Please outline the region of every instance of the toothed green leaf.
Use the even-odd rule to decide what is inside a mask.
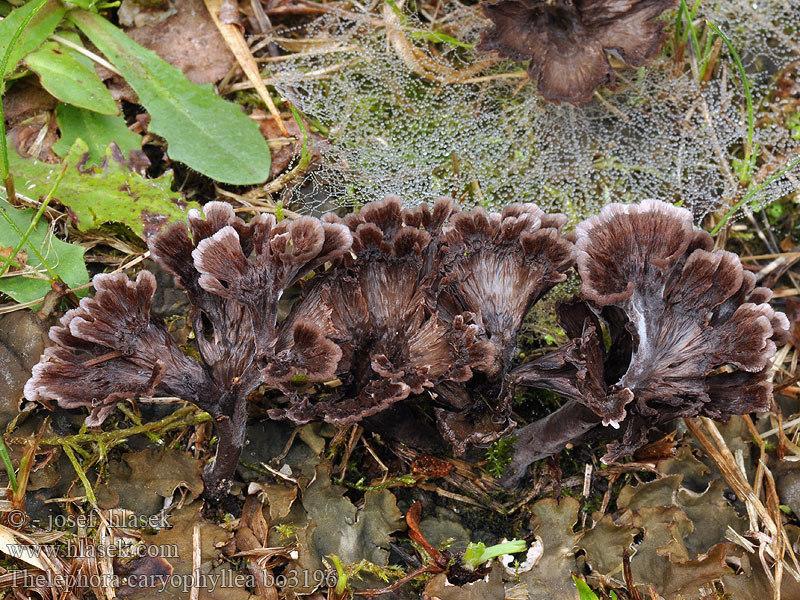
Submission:
[[[161,229],[168,222],[184,219],[189,208],[199,208],[198,204],[185,202],[178,193],[171,191],[173,176],[168,173],[156,179],[147,179],[130,169],[116,146],[111,146],[106,150],[102,166],[86,167],[90,156],[88,145],[81,139],[76,139],[65,159],[68,166],[63,178],[53,198],[68,208],[70,215],[81,230],[96,228],[106,222],[116,222],[125,224],[141,237]],[[11,170],[14,174],[18,192],[30,197],[43,196],[49,191],[60,171],[59,166],[23,158],[12,150],[10,156]]]

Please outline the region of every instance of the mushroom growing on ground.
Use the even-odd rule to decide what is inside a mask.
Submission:
[[[460,454],[471,444],[489,443],[515,426],[509,418],[510,406],[501,391],[521,324],[532,303],[556,283],[564,280],[573,262],[572,245],[558,232],[566,219],[560,215],[547,215],[534,205],[511,204],[501,214],[482,211],[458,212],[450,200],[438,200],[430,213],[426,205],[412,210],[404,209],[400,200],[392,197],[369,205],[344,220],[353,234],[353,258],[344,257],[336,267],[309,283],[293,314],[312,320],[328,338],[340,344],[343,354],[337,373],[344,384],[326,397],[307,395],[293,400],[288,407],[270,410],[270,416],[302,423],[318,418],[337,424],[354,423],[383,411],[410,396],[430,389],[435,399],[439,430]]]
[[[548,101],[578,103],[588,101],[599,86],[613,87],[615,74],[605,53],[610,52],[629,65],[642,66],[659,53],[666,37],[663,21],[654,20],[665,11],[678,5],[675,0],[500,0],[482,3],[485,14],[493,23],[483,34],[478,50],[484,52],[497,52],[502,56],[521,61],[530,60],[528,73],[538,86],[539,93]]]
[[[150,314],[156,279],[148,272],[141,272],[133,283],[124,274],[95,276],[94,283],[97,293],[66,314],[50,334],[56,345],[47,349],[26,386],[26,397],[47,404],[54,399],[64,408],[91,407],[88,425],[100,425],[117,402],[125,398],[161,393],[188,400],[212,415],[219,440],[215,460],[205,472],[206,497],[218,500],[228,492],[245,438],[247,396],[262,382],[283,389],[298,373],[312,380],[331,379],[342,352],[313,324],[298,318],[287,322],[288,331],[277,325],[278,302],[283,290],[316,268],[348,251],[352,241],[348,227],[308,217],[277,223],[272,215],[261,215],[244,224],[227,204],[212,201],[204,207],[205,219],[196,211],[190,211],[187,224],[175,224],[149,240],[152,257],[174,275],[177,284],[186,291],[193,308],[192,320],[200,361],[185,355],[170,336],[163,321]]]
[[[646,427],[680,417],[701,415],[720,420],[729,415],[768,410],[772,395],[769,366],[777,344],[787,341],[788,320],[785,315],[770,308],[771,290],[755,287],[755,276],[744,270],[737,255],[723,250],[712,251],[713,243],[709,234],[694,227],[691,212],[662,202],[646,201],[638,205],[609,205],[599,215],[579,224],[577,231],[578,270],[582,280],[582,295],[598,307],[615,306],[626,314],[635,347],[626,373],[610,388],[610,395],[631,403],[623,441],[608,450],[610,459],[631,453],[645,443]]]
[[[787,336],[788,320],[769,306],[771,291],[755,287],[755,276],[744,270],[737,255],[721,250],[713,251],[710,235],[694,227],[691,212],[665,203],[647,200],[639,205],[610,204],[598,215],[578,225],[576,246],[578,271],[582,281],[581,295],[588,301],[581,332],[573,325],[567,330],[574,339],[565,347],[509,374],[514,383],[554,389],[553,380],[547,381],[548,372],[562,378],[560,393],[571,399],[559,410],[545,418],[550,423],[533,423],[518,432],[527,443],[518,446],[513,480],[528,463],[603,423],[624,428],[622,440],[609,445],[605,461],[627,456],[646,443],[648,429],[679,417],[705,416],[723,420],[731,415],[768,410],[772,396],[770,360]],[[612,341],[608,354],[599,345],[595,334],[600,323],[596,315],[605,320]],[[565,421],[570,414],[576,434],[555,425]],[[618,361],[629,354],[630,358],[622,373]]]
[[[533,204],[510,204],[500,213],[487,213],[480,208],[456,215],[442,237],[439,279],[437,283],[437,305],[444,319],[449,320],[462,311],[474,314],[495,350],[495,360],[482,377],[466,385],[449,383],[438,388],[438,393],[448,401],[449,409],[436,409],[440,430],[459,453],[464,453],[468,444],[486,444],[497,439],[515,424],[510,419],[510,396],[504,392],[506,374],[511,367],[512,357],[523,321],[533,304],[547,291],[564,280],[574,261],[572,244],[559,233],[567,217],[545,213]]]
[[[46,350],[25,389],[28,399],[92,409],[86,423],[99,426],[119,400],[140,395],[167,394],[188,400],[213,415],[219,440],[215,461],[205,473],[206,497],[217,500],[227,493],[245,438],[247,396],[263,383],[285,392],[289,402],[268,412],[274,418],[347,424],[373,417],[412,396],[430,391],[440,431],[460,454],[471,444],[487,444],[511,430],[510,399],[519,384],[554,391],[567,400],[557,411],[520,429],[509,482],[519,480],[530,462],[559,452],[567,443],[588,435],[605,437],[621,427],[622,438],[608,446],[607,461],[631,454],[645,443],[649,428],[679,417],[707,416],[715,419],[768,408],[772,395],[769,359],[787,338],[788,320],[769,306],[770,291],[755,287],[755,278],[731,252],[713,251],[710,235],[694,227],[690,211],[652,200],[636,205],[613,204],[577,226],[575,244],[560,233],[565,217],[546,214],[534,205],[511,204],[500,214],[477,209],[460,213],[449,199],[407,210],[398,198],[386,198],[342,219],[333,215],[279,222],[265,214],[243,223],[226,203],[209,202],[203,219],[197,211],[149,241],[153,258],[171,273],[190,299],[198,360],[185,354],[151,310],[156,279],[143,271],[133,283],[124,274],[95,276],[96,295],[67,313],[50,334],[56,345]],[[583,296],[558,304],[558,319],[570,340],[561,348],[512,369],[512,359],[520,328],[532,304],[567,275],[576,258]],[[278,323],[278,302],[283,291],[317,268],[283,322]],[[299,380],[326,381],[337,376],[342,385],[316,395],[292,384]]]
[[[304,396],[296,399],[287,407],[272,409],[269,414],[275,418],[289,418],[298,423],[319,419],[338,424],[349,424],[379,413],[412,394],[419,394],[445,381],[464,382],[472,377],[474,369],[490,369],[495,361],[495,350],[471,312],[461,309],[444,320],[432,294],[439,269],[438,241],[445,220],[458,209],[448,200],[437,201],[431,214],[426,207],[406,211],[398,198],[391,197],[366,205],[359,213],[348,215],[344,221],[353,235],[353,257],[343,257],[333,269],[311,280],[292,312],[298,318],[311,319],[327,337],[340,345],[343,354],[336,373],[344,384],[327,397]]]

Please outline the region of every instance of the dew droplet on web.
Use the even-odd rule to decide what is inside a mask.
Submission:
[[[480,82],[443,84],[421,78],[387,39],[387,29],[374,19],[353,20],[327,13],[305,27],[304,38],[315,38],[314,51],[276,64],[274,73],[279,93],[294,100],[302,111],[328,128],[330,146],[294,195],[311,210],[338,205],[353,207],[393,193],[410,203],[428,202],[440,195],[452,196],[463,206],[483,205],[495,209],[513,201],[535,202],[546,209],[564,212],[575,221],[597,212],[607,202],[653,198],[682,203],[699,218],[733,206],[746,193],[748,185],[738,178],[735,157],[741,154],[748,127],[743,90],[736,66],[723,48],[715,75],[703,86],[688,72],[676,75],[672,59],[664,54],[649,68],[623,70],[619,93],[600,92],[604,99],[579,106],[546,104],[537,96],[535,85],[516,75],[527,65],[505,60],[478,74]],[[745,0],[709,0],[702,3],[699,16],[712,20],[726,33],[741,57],[758,111],[753,143],[758,150],[755,181],[761,183],[800,151],[800,143],[785,126],[777,126],[769,104],[776,77],[794,61],[800,60],[800,0],[764,0],[756,9]],[[423,41],[406,36],[423,64],[435,65],[429,69],[467,69],[483,58],[472,50],[440,44],[435,56]],[[467,43],[476,43],[484,23],[477,8],[450,1],[443,32]],[[793,191],[793,183],[782,177],[753,197],[753,204],[762,205]],[[426,27],[409,13],[406,32]]]

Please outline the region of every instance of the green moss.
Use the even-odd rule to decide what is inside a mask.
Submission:
[[[492,444],[486,451],[486,461],[487,459],[486,471],[496,477],[501,477],[512,460],[513,454],[513,449],[517,439],[516,436],[505,436]]]

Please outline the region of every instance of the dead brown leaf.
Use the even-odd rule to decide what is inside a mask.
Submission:
[[[125,30],[128,35],[142,45],[154,51],[163,59],[182,70],[190,81],[198,84],[215,83],[223,78],[235,64],[235,58],[229,50],[208,12],[202,0],[175,0],[176,13],[160,23],[140,26]]]
[[[26,119],[38,114],[54,110],[59,102],[32,80],[34,79],[29,77],[14,82],[2,98],[4,117],[7,127],[11,128]]]
[[[12,273],[24,270],[27,263],[27,251],[23,249],[17,252],[8,268],[6,269],[6,273]],[[14,251],[14,247],[10,246],[5,247],[0,247],[0,264],[2,264],[11,257]]]
[[[57,123],[53,112],[42,112],[19,123],[9,130],[8,135],[17,153],[24,157],[29,157],[52,164],[58,164],[63,160],[53,152],[52,148],[59,138]]]
[[[786,300],[786,307],[785,311],[790,323],[790,327],[789,331],[790,335],[790,340],[796,349],[800,349],[800,298],[793,296],[789,296]]]
[[[495,566],[485,578],[462,586],[456,586],[448,583],[446,574],[442,573],[435,576],[427,583],[422,595],[423,600],[497,600],[505,597],[505,592],[501,569]]]
[[[573,530],[577,522],[580,504],[575,498],[565,497],[559,502],[551,498],[540,500],[531,507],[536,536],[543,543],[543,555],[531,569],[520,576],[520,581],[527,586],[530,600],[578,600],[578,591],[572,579],[572,573],[581,572],[577,551],[583,548],[586,554],[585,561],[600,574],[608,573],[619,565],[621,572],[622,550],[632,543],[636,528],[628,524],[616,525],[610,517],[597,514],[598,522],[596,527],[577,532]]]
[[[165,497],[171,499],[177,488],[184,488],[187,492],[186,502],[190,502],[204,491],[201,476],[202,465],[199,460],[184,452],[147,449],[143,451],[127,453],[122,456],[122,461],[109,462],[107,487],[117,494],[122,507],[145,515],[154,514],[163,507]]]
[[[298,556],[286,568],[288,572],[305,573],[325,572],[322,557],[335,554],[346,566],[364,559],[379,566],[388,566],[389,544],[392,540],[391,534],[404,528],[403,516],[397,507],[395,497],[387,489],[366,492],[363,505],[358,508],[344,494],[345,488],[331,483],[329,465],[323,463],[317,466],[315,480],[302,492],[302,514],[297,502],[292,511],[296,516],[295,522],[299,527],[296,534]],[[304,582],[301,577],[298,587],[290,591],[299,594],[310,593],[320,582],[311,579]],[[364,581],[354,583],[359,587],[373,587],[381,581],[365,577]]]
[[[628,485],[620,492],[617,504],[624,512],[617,517],[618,522],[631,524],[643,532],[642,541],[635,549],[631,562],[633,578],[645,598],[647,586],[652,586],[667,600],[703,598],[709,584],[732,572],[726,560],[737,551],[734,545],[726,541],[725,535],[729,527],[737,531],[744,530],[744,523],[723,496],[728,487],[719,480],[711,481],[705,492],[697,493],[680,486],[684,474],[677,473],[633,487]],[[690,470],[697,468],[691,455],[681,454]]]
[[[193,559],[193,532],[196,524],[199,529],[200,562],[198,576],[198,600],[247,600],[250,596],[249,592],[243,587],[233,584],[236,580],[230,566],[220,560],[222,548],[232,542],[232,533],[200,516],[202,506],[199,501],[176,511],[169,519],[172,528],[159,531],[156,535],[143,535],[144,541],[161,548],[177,549],[175,558],[168,558],[174,569],[173,574],[163,592],[157,589],[144,590],[129,596],[135,600],[165,599],[184,600],[189,597],[188,591],[191,587]],[[238,582],[242,583],[243,574],[239,574]]]
[[[19,406],[22,399],[24,386],[31,375],[31,370],[38,361],[45,347],[50,344],[47,333],[48,327],[36,314],[28,311],[19,311],[0,316],[0,371],[3,375],[0,379],[0,427],[4,430],[7,423],[19,414]]]
[[[159,24],[177,12],[175,5],[171,0],[122,0],[118,13],[120,24],[126,27],[136,26],[136,27]]]
[[[267,89],[255,60],[242,31],[238,24],[238,8],[234,0],[203,0],[213,21],[242,70],[272,115],[278,127],[284,135],[289,135],[285,129],[279,113]]]

